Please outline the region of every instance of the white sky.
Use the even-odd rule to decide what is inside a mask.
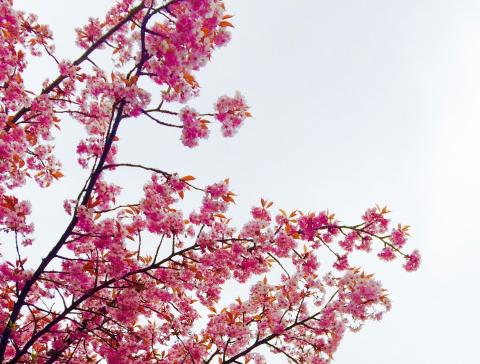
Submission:
[[[229,12],[235,14],[233,39],[228,47],[217,52],[212,62],[198,78],[203,87],[201,98],[193,103],[202,111],[208,111],[217,96],[239,90],[246,96],[254,115],[233,140],[225,140],[216,132],[196,150],[188,150],[180,145],[178,132],[162,129],[145,120],[128,122],[120,131],[122,143],[121,159],[197,176],[200,185],[229,177],[238,196],[236,209],[231,213],[240,222],[245,221],[250,207],[262,197],[275,201],[275,206],[287,209],[320,210],[328,208],[347,223],[356,223],[365,208],[377,202],[392,208],[392,220],[412,225],[411,249],[418,247],[423,254],[424,265],[418,273],[406,274],[398,263],[384,264],[360,255],[357,262],[376,275],[390,291],[395,306],[381,323],[369,323],[360,333],[347,335],[337,352],[335,364],[365,363],[374,364],[473,363],[478,357],[476,349],[480,319],[477,311],[480,244],[478,217],[480,174],[478,165],[480,121],[480,2],[473,0],[405,0],[273,1],[226,1]],[[73,146],[81,129],[66,120],[62,126],[71,135],[58,138],[58,149],[64,160],[66,179],[47,191],[32,188],[25,190],[25,197],[33,199],[38,236],[34,250],[36,259],[45,254],[64,227],[63,198],[76,195],[83,177],[73,160]],[[82,25],[90,14],[101,16],[112,1],[104,0],[63,1],[16,0],[17,7],[40,14],[41,21],[50,23],[57,39],[57,55],[61,58],[74,58],[79,52],[73,46],[73,28]],[[37,83],[53,73],[48,63],[38,63],[30,72],[29,81]],[[136,179],[123,173],[123,183],[131,196],[139,196],[144,175]],[[270,363],[284,363],[283,358],[276,356]]]

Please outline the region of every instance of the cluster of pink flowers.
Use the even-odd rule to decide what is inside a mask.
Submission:
[[[191,72],[204,66],[210,58],[214,48],[226,44],[230,38],[227,29],[230,23],[223,20],[226,15],[223,4],[219,1],[198,0],[186,2],[181,1],[173,2],[169,8],[170,14],[176,18],[176,22],[158,22],[152,25],[152,31],[147,34],[144,46],[146,51],[154,56],[147,61],[145,67],[153,76],[153,80],[159,84],[169,84],[169,89],[163,94],[167,100],[185,102],[193,96],[198,95],[199,86]]]
[[[193,109],[188,107],[184,107],[179,113],[179,117],[183,124],[182,136],[181,137],[182,143],[186,146],[191,148],[198,145],[198,139],[208,139],[209,131],[206,125],[205,120],[201,120],[197,112]]]
[[[228,180],[208,186],[205,190],[206,192],[202,202],[202,205],[199,212],[192,212],[189,217],[189,221],[197,225],[205,224],[204,225],[210,226],[214,223],[216,214],[221,214],[227,211],[229,201],[231,201],[232,195],[228,188]]]
[[[76,29],[77,35],[77,45],[82,48],[86,49],[90,46],[103,35],[103,27],[99,19],[97,18],[90,17],[87,24],[82,28]]]
[[[26,70],[28,53],[38,56],[42,47],[51,53],[55,49],[51,43],[52,34],[48,27],[37,22],[37,17],[13,9],[13,0],[0,0],[0,32],[2,36],[0,47],[0,112],[0,185],[7,188],[15,188],[24,185],[27,177],[34,177],[43,187],[51,182],[51,173],[56,173],[58,165],[51,153],[52,147],[44,143],[41,148],[38,144],[40,140],[49,141],[52,137],[50,130],[57,120],[53,114],[53,104],[44,94],[34,98],[25,87],[22,74]],[[26,127],[17,127],[14,115],[24,108],[30,108],[25,114],[23,121]],[[34,159],[45,157],[44,165],[41,169]],[[41,172],[45,177],[39,176]]]
[[[20,201],[14,196],[2,195],[0,199],[0,227],[1,225],[5,231],[12,231],[27,236],[33,232],[33,225],[27,222],[26,218],[31,212],[31,204],[27,201]],[[29,244],[30,240],[26,243]]]
[[[388,246],[384,248],[376,255],[381,259],[386,261],[390,261],[396,258],[396,256],[394,250],[390,247],[389,248]]]
[[[154,177],[152,180],[151,184],[146,185],[144,189],[145,193],[145,197],[142,202],[141,207],[146,219],[146,225],[149,231],[158,234],[164,234],[169,237],[173,235],[181,235],[184,231],[184,220],[182,212],[169,207],[177,199],[171,195],[183,191],[181,190],[176,190],[169,185],[171,184],[159,184],[158,178]]]
[[[317,215],[311,214],[301,216],[298,220],[298,224],[299,232],[306,240],[313,240],[318,231],[327,227],[328,219],[327,215],[323,212]]]
[[[413,252],[406,256],[407,261],[404,266],[404,268],[408,271],[415,271],[419,268],[421,261],[421,257],[419,252],[416,248]]]
[[[150,94],[146,91],[135,84],[134,80],[128,80],[123,74],[116,72],[112,72],[109,78],[102,70],[96,69],[92,76],[86,76],[84,81],[85,87],[82,91],[80,103],[88,107],[82,110],[85,114],[90,115],[89,108],[104,110],[111,110],[113,104],[123,101],[125,104],[124,112],[127,117],[134,117],[139,116],[141,112],[150,102]],[[90,118],[95,119],[95,114]]]
[[[247,117],[251,116],[247,109],[249,109],[242,95],[238,91],[234,97],[223,96],[219,98],[215,105],[216,114],[215,115],[216,119],[222,124],[222,132],[225,137],[232,137]]]
[[[70,62],[66,61],[61,61],[58,66],[60,73],[63,76],[70,77],[68,78],[74,79],[78,77],[77,72],[79,71],[80,67],[76,66]]]

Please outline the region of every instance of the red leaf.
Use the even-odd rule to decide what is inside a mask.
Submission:
[[[227,21],[221,21],[219,24],[220,27],[234,27],[233,24]]]
[[[57,170],[58,171],[51,172],[51,174],[54,178],[58,180],[64,176],[63,173]]]
[[[180,179],[185,182],[196,180],[194,179],[196,178],[190,175],[188,175],[186,176],[180,178]]]

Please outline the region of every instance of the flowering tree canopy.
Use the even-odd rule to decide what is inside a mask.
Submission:
[[[76,32],[79,55],[75,60],[57,60],[50,28],[40,23],[36,16],[14,9],[13,0],[0,0],[0,221],[3,248],[16,251],[15,259],[0,261],[0,360],[6,363],[262,363],[266,361],[256,349],[267,348],[294,363],[328,364],[347,329],[358,330],[366,320],[379,320],[391,304],[379,281],[349,264],[348,256],[357,250],[371,252],[387,262],[398,257],[407,271],[417,270],[420,260],[418,251],[404,252],[409,226],[391,226],[387,208],[371,207],[352,225],[343,224],[328,210],[314,213],[273,211],[272,202],[263,200],[251,210],[251,218],[236,230],[227,212],[235,197],[227,179],[204,187],[196,185],[194,177],[117,159],[118,131],[127,120],[143,117],[168,128],[177,128],[182,145],[193,149],[218,123],[224,137],[232,137],[251,114],[241,93],[220,97],[211,110],[197,111],[186,103],[200,93],[195,73],[210,60],[213,51],[229,42],[232,17],[220,0],[118,0],[103,18],[92,18]],[[77,196],[65,196],[64,208],[71,220],[37,267],[30,264],[24,248],[34,243],[34,225],[30,218],[31,205],[18,194],[18,188],[33,182],[45,188],[63,178],[62,165],[53,148],[58,125],[65,115],[85,126],[86,136],[76,146],[79,164],[89,175]],[[138,201],[120,202],[120,187],[108,181],[118,169],[143,170],[151,174]],[[58,74],[45,81],[39,94],[27,89],[22,78],[30,56],[50,57],[58,66]],[[233,298],[227,307],[215,307],[229,279],[243,283],[257,276],[247,299]],[[178,204],[189,194],[203,194],[201,205],[193,211],[181,211]],[[92,56],[101,49],[110,52],[112,65],[108,71],[95,63]],[[331,255],[333,263],[325,276],[318,273],[320,253]],[[282,271],[281,284],[271,284],[264,276],[276,267]],[[158,89],[155,97],[147,91],[147,84]]]

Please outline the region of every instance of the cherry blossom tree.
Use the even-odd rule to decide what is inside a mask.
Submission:
[[[195,184],[195,177],[118,159],[118,131],[127,120],[145,117],[162,127],[178,129],[180,142],[192,149],[218,124],[224,137],[232,137],[251,114],[241,93],[220,97],[211,110],[197,111],[186,103],[200,93],[195,75],[209,60],[213,51],[229,42],[232,19],[221,0],[118,0],[103,18],[92,18],[76,32],[79,57],[71,61],[57,59],[51,29],[38,21],[36,16],[14,9],[13,0],[0,0],[0,221],[2,232],[2,249],[16,250],[16,259],[0,258],[0,359],[6,363],[265,363],[258,349],[266,348],[294,363],[329,363],[346,330],[358,330],[366,320],[379,320],[390,307],[389,298],[379,282],[359,268],[350,266],[348,258],[355,251],[371,252],[387,262],[399,258],[407,271],[417,270],[420,260],[419,252],[404,252],[409,226],[391,226],[386,207],[368,208],[354,225],[341,223],[332,212],[273,211],[272,202],[262,199],[245,224],[237,229],[226,214],[235,197],[227,179],[204,187]],[[36,267],[30,264],[24,250],[35,241],[30,202],[23,200],[17,188],[34,182],[45,188],[62,180],[62,164],[54,150],[54,138],[59,132],[59,124],[65,116],[83,125],[87,136],[76,145],[79,164],[89,175],[77,196],[65,196],[64,209],[71,219],[60,237]],[[143,197],[137,201],[121,201],[120,188],[108,180],[118,169],[143,170],[151,175],[143,187]],[[27,89],[22,77],[31,56],[50,57],[58,66],[58,74],[45,81],[39,94]],[[254,279],[248,298],[233,298],[228,306],[221,308],[217,304],[228,280],[243,282]],[[193,211],[180,211],[179,202],[190,194],[203,194],[201,205]],[[111,53],[112,68],[99,67],[93,56],[100,51]],[[265,276],[274,269],[281,269],[281,284],[270,283]],[[319,275],[319,263],[330,265],[326,275]],[[153,83],[158,90],[155,96],[146,90]],[[320,258],[329,255],[331,264]]]

